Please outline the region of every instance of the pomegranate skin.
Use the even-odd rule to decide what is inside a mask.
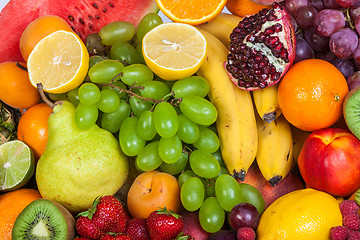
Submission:
[[[360,188],[360,160],[359,156],[360,148],[360,141],[348,130],[337,128],[327,128],[312,132],[305,141],[298,158],[298,164],[301,176],[308,187],[323,191],[335,196],[347,197],[359,188]]]

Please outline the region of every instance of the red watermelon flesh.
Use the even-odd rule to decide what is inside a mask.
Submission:
[[[132,23],[136,26],[144,15],[150,12],[158,12],[158,8],[156,4],[155,0],[10,0],[10,2],[4,7],[0,13],[0,62],[13,61],[24,61],[20,53],[19,44],[20,37],[23,31],[30,22],[41,16],[48,15],[56,15],[65,19],[74,30],[84,41],[89,34],[97,32],[105,25],[114,21],[128,21]]]

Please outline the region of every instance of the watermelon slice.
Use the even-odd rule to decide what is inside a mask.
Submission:
[[[65,19],[74,30],[84,41],[89,34],[99,31],[102,26],[114,21],[128,21],[132,23],[136,26],[144,15],[150,12],[158,12],[158,8],[155,0],[10,0],[10,2],[4,7],[0,13],[0,62],[11,61],[24,61],[20,53],[19,44],[20,37],[23,31],[30,22],[43,15],[56,15]]]

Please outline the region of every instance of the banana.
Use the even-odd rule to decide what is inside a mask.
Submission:
[[[217,38],[227,47],[229,47],[230,43],[230,35],[234,29],[242,19],[243,18],[232,14],[225,13],[221,12],[217,17],[212,20],[208,22],[203,24],[197,25],[198,28],[205,30],[213,35]]]
[[[307,132],[299,129],[293,126],[291,126],[291,128],[293,139],[293,157],[296,164],[297,162],[297,160],[303,145],[306,139],[310,134],[312,132]]]
[[[250,92],[237,88],[230,80],[224,68],[223,64],[227,57],[228,49],[214,36],[205,30],[198,28],[203,34],[207,41],[207,55],[197,74],[204,77],[209,83],[210,87],[209,96],[210,100],[215,106],[218,112],[218,117],[216,123],[220,144],[221,153],[225,164],[230,174],[238,179],[243,180],[250,166],[254,162],[257,151],[258,139],[256,126],[255,113],[251,97]]]
[[[283,116],[279,117],[270,123],[264,121],[257,115],[256,119],[258,134],[258,149],[256,157],[256,160],[260,170],[265,179],[270,183],[270,185],[274,186],[287,176],[291,169],[294,161],[293,156],[293,143],[291,130],[291,126]]]
[[[265,87],[266,88],[252,91],[253,98],[256,109],[260,117],[265,121],[269,123],[276,119],[277,117],[281,115],[281,110],[278,101],[278,84],[273,85]]]

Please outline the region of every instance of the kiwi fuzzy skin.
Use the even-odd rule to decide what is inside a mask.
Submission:
[[[360,86],[358,86],[349,91],[346,95],[343,102],[343,116],[347,125],[349,130],[359,139],[360,139],[360,131],[358,132],[357,133],[354,129],[355,126],[352,126],[352,124],[350,120],[347,116],[346,111],[347,108],[346,108],[348,101],[353,101],[351,100],[353,96],[356,92],[360,91]],[[359,103],[359,111],[360,109],[360,97],[357,99]],[[359,118],[358,122],[359,126],[358,128],[360,129],[360,115]]]

